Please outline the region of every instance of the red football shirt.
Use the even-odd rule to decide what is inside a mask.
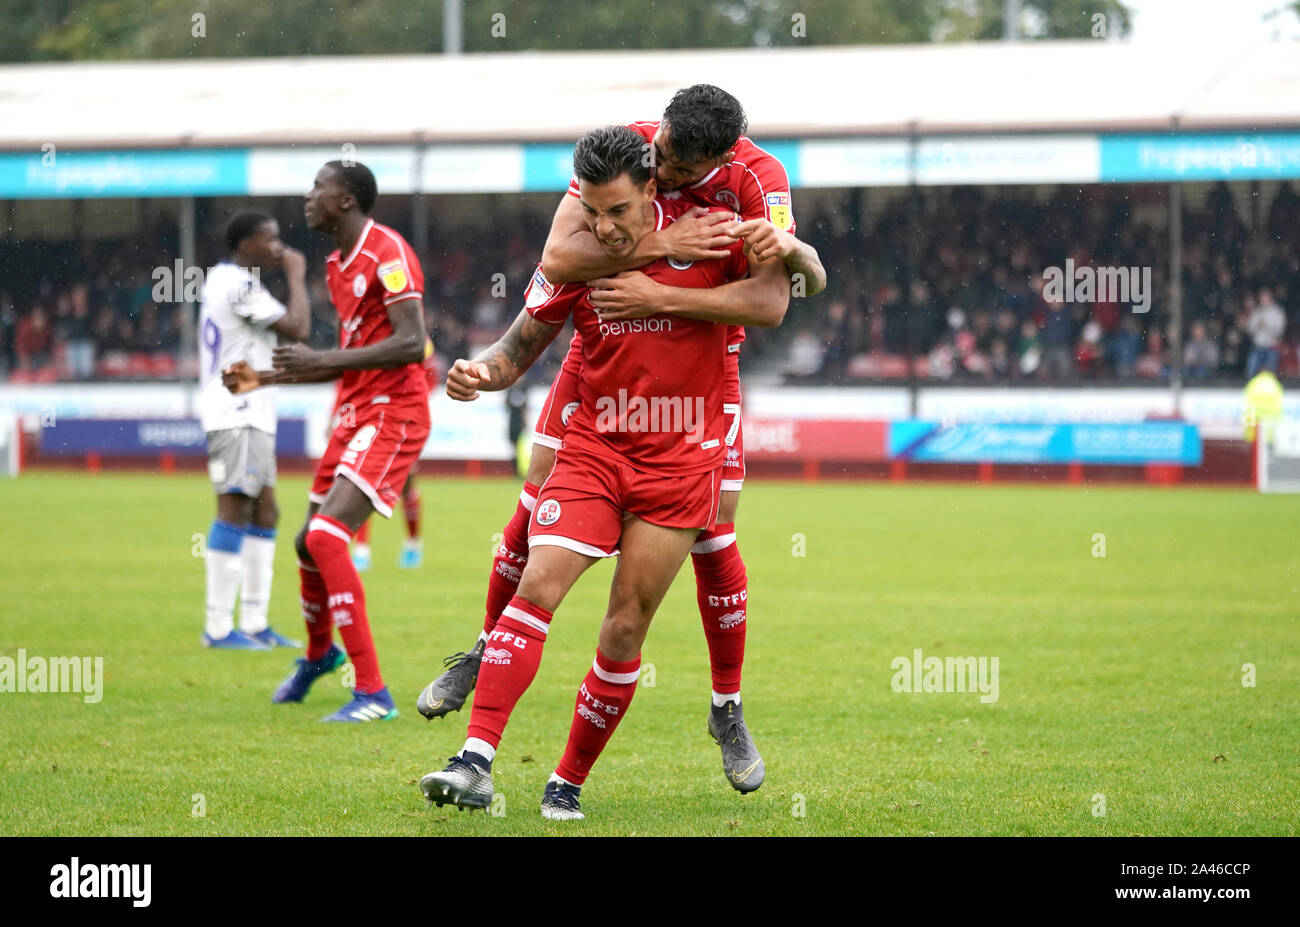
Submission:
[[[525,309],[540,321],[559,326],[571,315],[581,343],[580,405],[566,424],[564,445],[582,452],[623,460],[639,470],[666,475],[687,475],[716,469],[724,461],[726,424],[723,409],[724,362],[727,327],[713,323],[663,314],[628,321],[602,322],[589,301],[590,287],[576,283],[553,285],[546,280],[539,266],[526,292]],[[743,278],[749,269],[741,241],[731,246],[727,258],[693,262],[657,260],[641,268],[648,277],[668,286],[708,288]],[[680,201],[655,200],[656,230],[671,222],[688,207]]]
[[[695,183],[660,195],[667,200],[681,198],[691,205],[725,208],[740,215],[743,220],[766,219],[779,228],[792,234],[796,231],[789,180],[786,171],[779,160],[756,145],[745,135],[736,142],[732,161],[713,170]],[[631,123],[627,126],[651,142],[660,126],[659,121]],[[729,326],[728,350],[736,351],[745,338],[743,326]],[[577,177],[571,179],[567,194],[579,196]]]
[[[337,249],[327,257],[326,278],[332,301],[338,314],[340,348],[345,349],[373,345],[392,335],[393,330],[387,314],[387,307],[406,299],[422,298],[424,283],[421,267],[410,246],[398,232],[370,219],[350,254],[344,259]],[[395,404],[406,401],[427,403],[429,388],[422,361],[394,368],[344,371],[338,391],[338,407],[347,404],[357,407],[386,399]]]

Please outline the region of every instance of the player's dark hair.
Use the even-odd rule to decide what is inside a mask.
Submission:
[[[325,164],[339,175],[340,181],[349,194],[353,196],[364,215],[370,215],[378,195],[377,184],[374,175],[365,165],[352,160],[346,164],[340,160],[334,160]]]
[[[678,91],[671,100],[662,117],[669,125],[669,139],[673,154],[682,161],[693,162],[720,157],[732,148],[747,129],[747,117],[739,101],[726,91],[709,84],[697,84]]]
[[[605,185],[625,173],[636,186],[644,186],[652,175],[649,142],[641,135],[625,126],[609,126],[593,130],[579,139],[573,154],[573,173],[582,182]]]
[[[274,220],[266,214],[255,212],[242,212],[234,215],[227,224],[225,231],[225,242],[229,253],[234,255],[242,242],[255,234],[265,224]]]

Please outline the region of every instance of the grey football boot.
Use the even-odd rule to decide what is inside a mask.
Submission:
[[[420,787],[427,801],[440,807],[449,803],[461,809],[488,808],[494,795],[492,773],[458,757],[452,757],[444,771],[428,773],[420,780]]]
[[[733,788],[743,793],[751,792],[759,788],[764,780],[765,768],[761,755],[751,739],[743,718],[741,705],[729,700],[721,707],[711,706],[708,724],[709,732],[721,747],[724,775]]]
[[[417,700],[417,709],[421,715],[430,720],[443,717],[453,711],[459,711],[475,687],[485,644],[481,639],[470,652],[459,652],[444,660],[445,671],[423,690]]]

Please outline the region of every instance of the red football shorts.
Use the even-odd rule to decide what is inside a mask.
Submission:
[[[417,398],[413,401],[364,406],[354,414],[343,416],[331,435],[327,448],[318,465],[309,497],[313,502],[322,503],[337,477],[344,477],[361,489],[370,500],[375,511],[386,518],[390,517],[408,476],[429,435],[430,423],[427,404]]]
[[[570,417],[580,404],[579,389],[581,361],[566,355],[565,361],[548,394],[535,426],[533,440],[535,444],[557,450],[562,446],[565,429]]]
[[[553,382],[535,426],[533,438],[535,444],[558,450],[562,445],[567,422],[580,403],[579,388],[581,364],[566,356],[565,363]],[[746,471],[743,447],[743,429],[741,417],[741,395],[737,352],[725,354],[726,374],[724,385],[724,407],[728,428],[726,440],[727,447],[722,484],[722,491],[738,491],[742,489]]]
[[[624,521],[633,514],[654,525],[672,528],[705,529],[715,524],[720,500],[722,468],[686,476],[661,476],[640,472],[624,462],[592,454],[577,457],[570,448],[560,448],[554,468],[541,488],[529,524],[529,546],[559,546],[592,557],[617,556]]]

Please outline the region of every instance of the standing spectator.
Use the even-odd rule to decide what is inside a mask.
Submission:
[[[1045,351],[1044,366],[1045,376],[1050,379],[1067,379],[1073,374],[1072,367],[1074,340],[1073,335],[1073,323],[1068,306],[1062,301],[1052,301],[1046,303],[1042,337]]]
[[[18,323],[16,333],[16,351],[19,370],[40,370],[48,366],[52,360],[53,336],[48,315],[44,307],[38,304],[24,317]]]
[[[57,304],[56,336],[66,345],[68,372],[71,379],[78,380],[89,379],[93,373],[94,363],[94,347],[89,313],[87,289],[84,284],[77,284],[70,293],[59,297]]]
[[[1274,301],[1271,289],[1261,288],[1258,292],[1258,303],[1246,321],[1246,329],[1254,344],[1247,361],[1246,377],[1249,381],[1262,369],[1277,371],[1279,356],[1278,348],[1286,326],[1286,318],[1282,308]]]
[[[1187,377],[1195,379],[1203,379],[1216,373],[1219,362],[1219,350],[1215,343],[1209,339],[1204,322],[1198,321],[1192,324],[1189,340],[1184,349],[1184,367]]]

